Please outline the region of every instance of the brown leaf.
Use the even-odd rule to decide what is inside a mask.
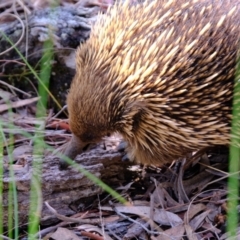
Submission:
[[[154,213],[153,220],[157,222],[162,225],[171,226],[176,226],[180,224],[183,222],[181,218],[177,215],[168,211],[161,209],[154,209]],[[122,213],[133,214],[137,215],[137,216],[149,218],[150,216],[150,214],[151,208],[147,206],[118,206],[116,207],[117,211],[118,211]]]
[[[90,224],[83,224],[79,226],[78,225],[77,229],[86,231],[87,232],[94,232],[99,234],[104,237],[105,240],[112,240],[112,238],[107,234],[105,234],[107,233],[102,231],[104,230],[100,228]]]
[[[143,224],[146,227],[148,227],[149,224],[144,221],[143,219],[139,218],[134,221],[136,221],[140,224],[135,223],[130,226],[130,228],[128,228],[127,232],[124,236],[124,240],[133,239],[137,239],[138,237],[144,230],[142,226]]]
[[[56,232],[51,235],[51,239],[57,240],[61,239],[62,240],[70,240],[68,239],[75,240],[79,240],[84,239],[77,236],[73,231],[67,230],[69,229],[59,227]]]
[[[171,239],[177,240],[181,240],[184,234],[185,230],[184,226],[185,225],[181,224],[180,225],[173,227],[163,232],[164,234],[165,235],[160,235],[155,239],[162,240],[173,240]]]
[[[30,145],[22,145],[17,147],[13,150],[12,157],[13,155],[13,160],[17,160],[21,158],[25,158],[27,155],[31,155],[33,150],[33,147]]]
[[[195,205],[193,203],[185,214],[184,217],[184,221],[185,223],[189,223],[190,220],[197,214],[202,211],[206,209],[206,206],[204,204],[200,203]]]
[[[194,240],[198,240],[197,236],[195,235],[194,231],[190,225],[189,224],[185,224],[185,227],[188,239],[191,240],[189,239]]]
[[[204,223],[204,219],[208,216],[209,212],[211,212],[211,210],[206,210],[206,211],[198,215],[190,221],[190,226],[195,230],[196,230]]]

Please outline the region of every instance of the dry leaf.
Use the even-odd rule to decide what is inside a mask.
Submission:
[[[158,240],[173,240],[171,239],[177,240],[181,240],[184,234],[185,230],[184,226],[185,225],[181,224],[180,225],[173,227],[163,232],[163,234],[161,234],[157,237],[155,238]]]
[[[140,224],[134,223],[129,227],[131,228],[128,228],[127,232],[124,236],[124,240],[133,239],[138,239],[138,237],[144,230],[142,226],[148,227],[149,223],[148,225],[143,219],[138,218],[138,219],[134,220]]]
[[[51,235],[51,239],[58,240],[67,240],[71,239],[72,240],[81,240],[84,238],[81,238],[78,236],[72,231],[68,230],[69,229],[59,227],[56,232],[55,232]]]
[[[85,224],[78,226],[77,229],[82,230],[89,232],[95,232],[104,237],[104,240],[112,240],[112,239],[109,235],[102,231],[103,229],[90,224]]]
[[[206,208],[206,206],[204,204],[200,203],[198,204],[192,204],[188,210],[185,214],[184,217],[184,221],[185,223],[189,223],[189,222],[194,216],[200,212],[205,210]]]
[[[208,216],[209,212],[211,212],[211,210],[208,210],[198,215],[189,222],[191,223],[189,223],[191,227],[195,230],[196,230],[204,223],[204,219]]]
[[[18,147],[17,147],[13,150],[12,157],[13,155],[13,160],[18,160],[20,158],[24,158],[28,155],[31,155],[33,150],[33,147],[30,145],[22,145]]]
[[[176,226],[183,223],[182,219],[177,215],[168,211],[161,209],[154,209],[154,213],[153,220],[162,225],[171,226]],[[122,213],[131,214],[133,214],[141,217],[145,217],[149,220],[151,208],[147,206],[118,206],[117,205],[116,210]]]
[[[197,236],[195,235],[194,231],[190,225],[189,224],[185,224],[186,233],[189,240],[198,240]]]

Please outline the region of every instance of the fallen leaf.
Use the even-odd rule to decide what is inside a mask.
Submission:
[[[161,209],[154,209],[154,211],[153,220],[162,225],[171,226],[176,226],[183,223],[182,219],[177,215],[168,211]],[[122,213],[133,214],[138,216],[145,217],[149,219],[150,215],[151,208],[147,206],[115,206],[116,210]],[[106,210],[106,208],[103,209]]]
[[[112,238],[105,232],[103,232],[101,228],[95,226],[90,224],[83,224],[77,227],[78,230],[83,230],[89,232],[95,232],[99,234],[104,237],[104,240],[112,240]]]
[[[185,225],[181,224],[177,226],[176,226],[164,231],[164,232],[157,237],[155,238],[158,240],[173,240],[171,239],[177,240],[181,240],[184,234],[185,230],[184,226]]]
[[[70,240],[68,239],[75,240],[81,240],[84,238],[81,238],[78,236],[72,231],[68,230],[69,229],[59,227],[51,236],[51,239],[58,240]]]

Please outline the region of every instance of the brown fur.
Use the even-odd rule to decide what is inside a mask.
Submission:
[[[101,15],[92,30],[90,39],[78,48],[76,59],[76,75],[73,80],[67,101],[69,110],[70,127],[75,137],[80,141],[79,152],[88,143],[99,141],[102,137],[114,132],[119,132],[129,144],[129,155],[139,162],[147,164],[155,164],[166,163],[184,156],[188,153],[208,146],[229,144],[230,137],[231,109],[234,77],[240,31],[240,5],[239,1],[198,0],[182,1],[177,0],[163,1],[155,0],[131,6],[128,2],[114,6],[106,15]],[[71,156],[71,143],[65,155]]]

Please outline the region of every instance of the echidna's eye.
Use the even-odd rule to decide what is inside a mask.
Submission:
[[[91,144],[86,144],[82,149],[82,151],[86,151],[90,145]]]
[[[94,142],[95,138],[94,140],[95,136],[89,132],[85,132],[87,133],[82,134],[79,136],[82,142],[83,141],[85,143],[89,143]]]

